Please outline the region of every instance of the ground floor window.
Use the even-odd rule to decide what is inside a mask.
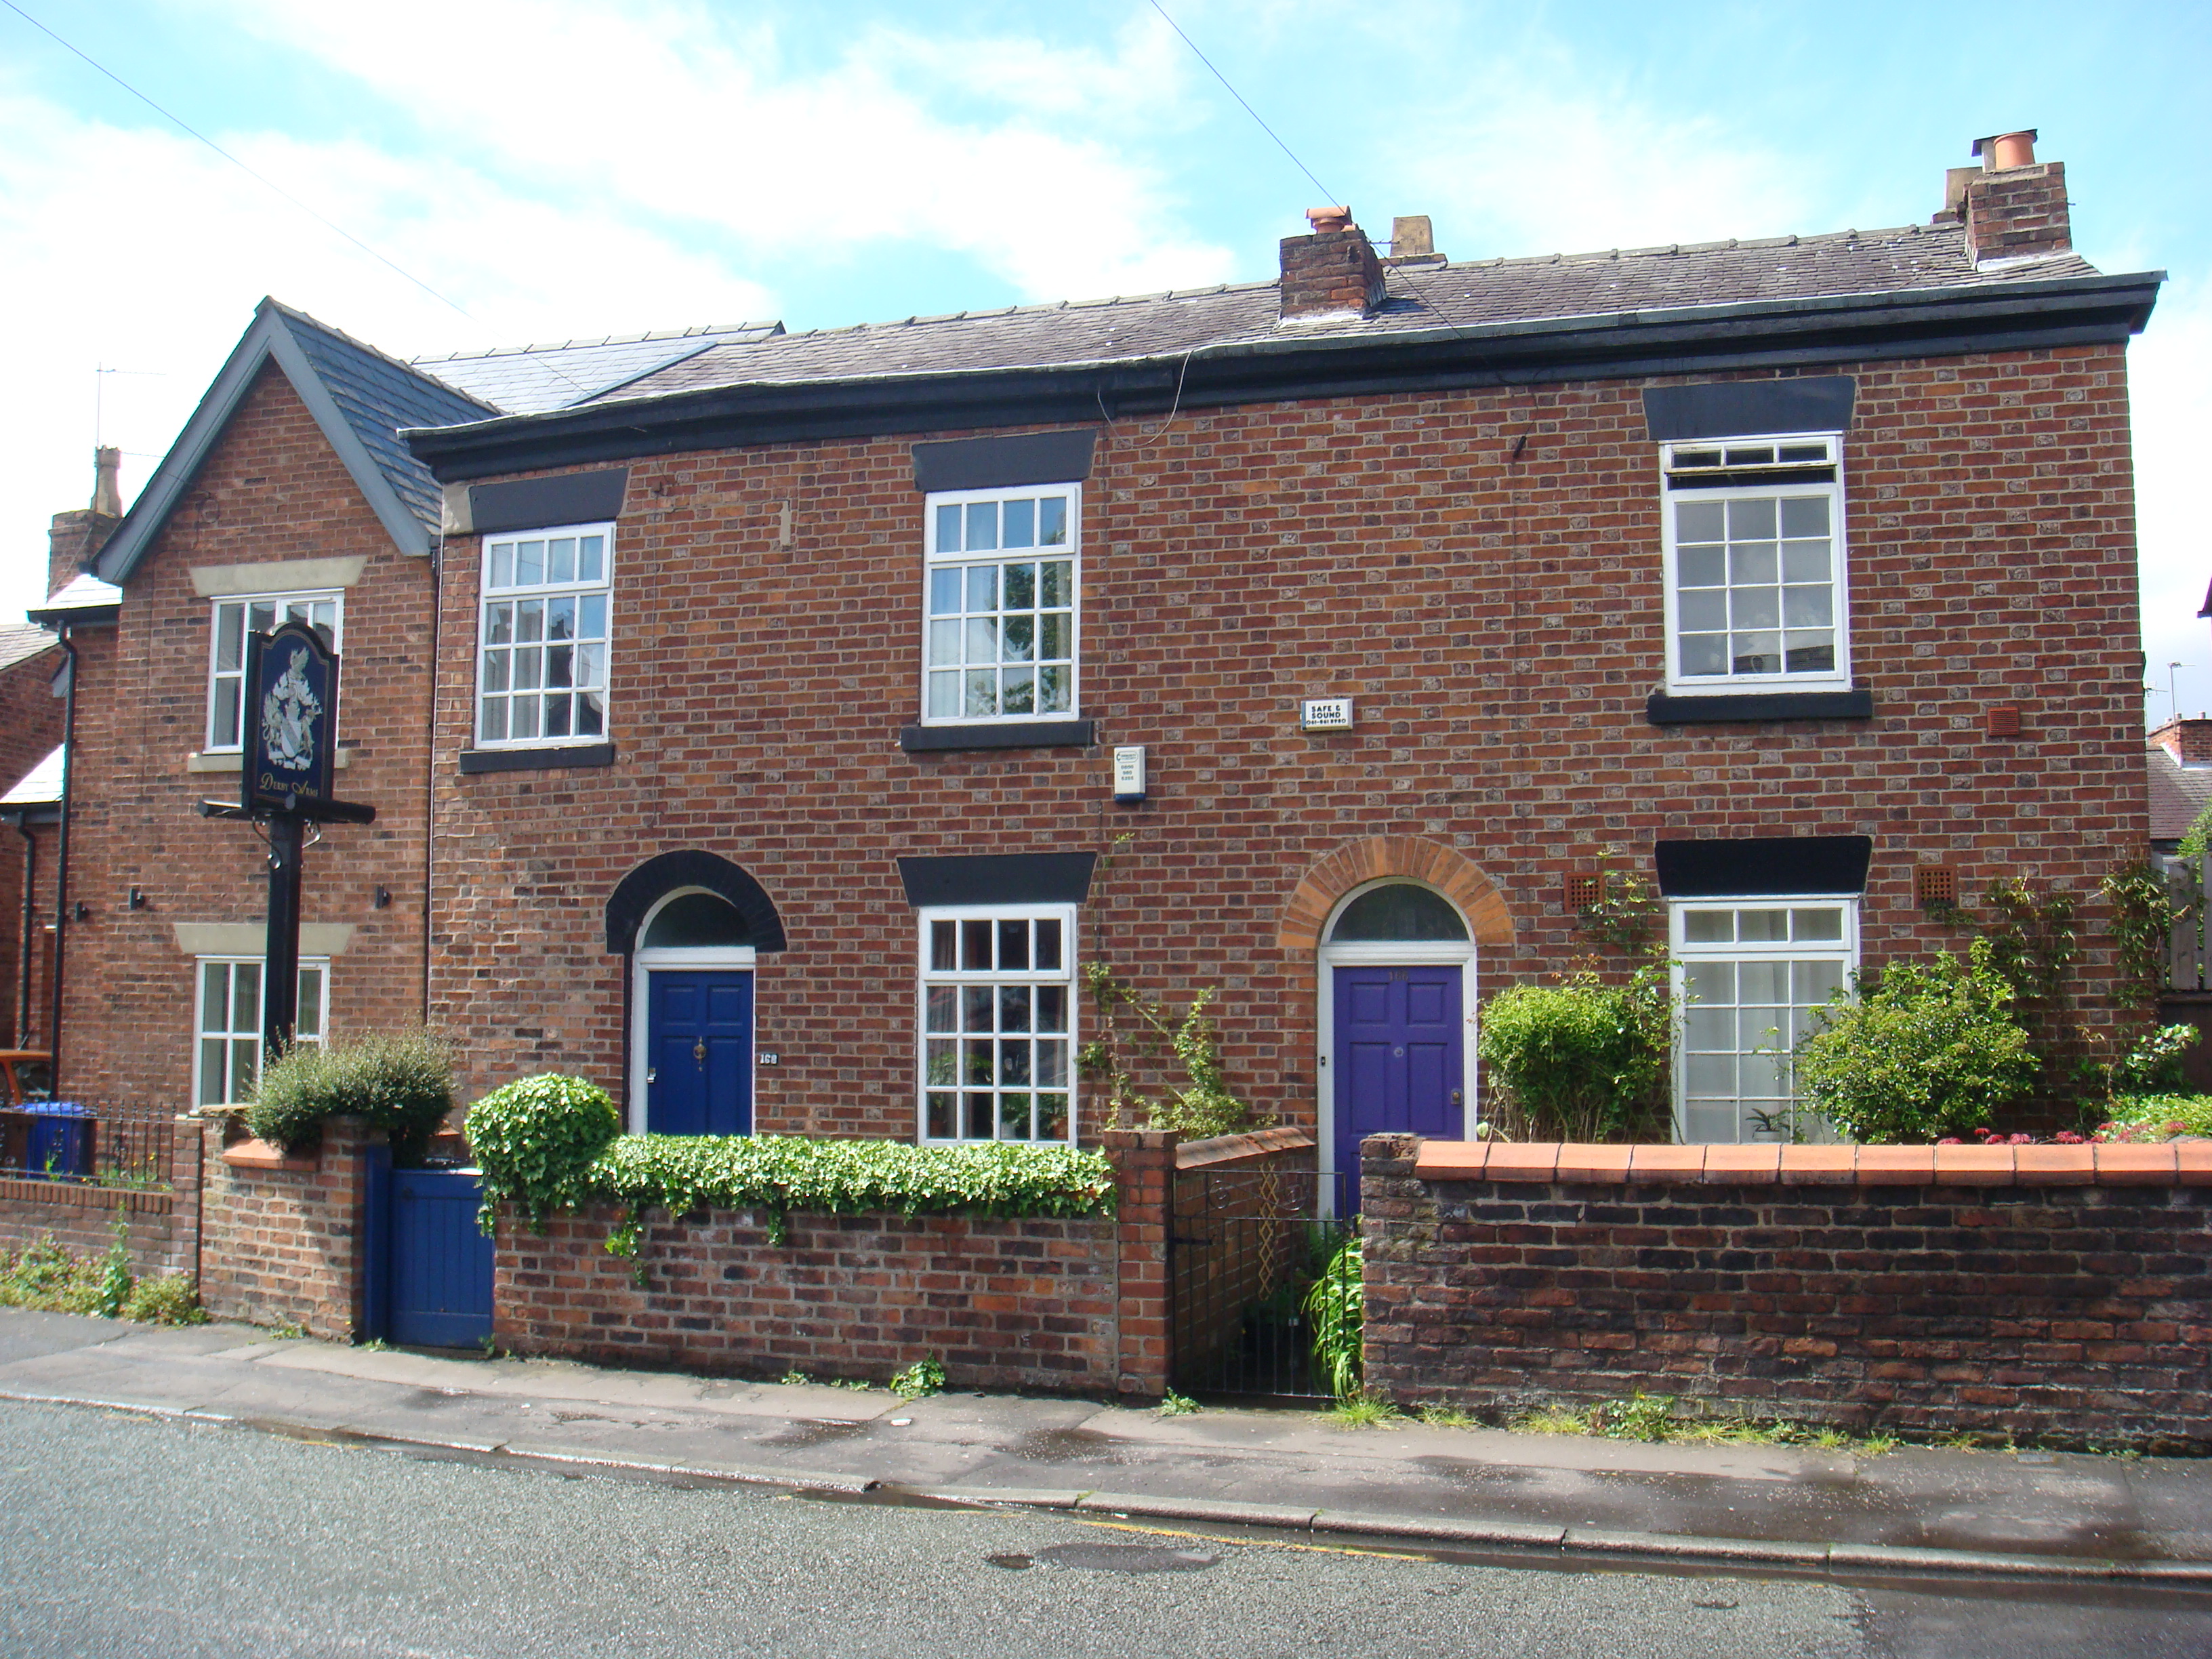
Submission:
[[[1845,985],[1856,960],[1856,901],[1831,897],[1769,897],[1754,900],[1676,902],[1670,909],[1681,1021],[1675,1075],[1677,1133],[1683,1143],[1833,1138],[1822,1121],[1799,1109],[1790,1051],[1809,1027],[1813,1012]]]
[[[194,1103],[200,1105],[227,1104],[242,1101],[258,1079],[263,1021],[263,961],[258,958],[200,958],[197,963],[196,1033],[198,1052]],[[295,1035],[297,1042],[319,1044],[324,1040],[328,969],[327,961],[303,961],[299,967]]]
[[[1030,908],[956,907],[921,911],[921,1134],[928,1140],[1066,1140],[1073,1139],[1073,906]]]

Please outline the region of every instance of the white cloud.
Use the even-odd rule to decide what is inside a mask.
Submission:
[[[374,8],[298,5],[295,0],[203,0],[235,23],[356,78],[466,155],[567,195],[596,195],[679,226],[713,227],[758,252],[848,258],[866,245],[911,241],[970,256],[1034,300],[1219,281],[1231,272],[1227,250],[1175,232],[1165,184],[1152,170],[1069,128],[1108,109],[1122,123],[1170,113],[1182,68],[1156,27],[1131,27],[1110,51],[1052,49],[1029,39],[947,40],[878,29],[861,35],[822,73],[787,73],[766,26],[737,26],[698,6],[594,4],[593,0],[390,0]]]
[[[225,146],[470,310],[464,318],[301,215],[208,149],[180,136],[82,119],[46,100],[0,88],[0,245],[9,248],[9,290],[17,315],[36,324],[18,331],[13,349],[17,384],[36,391],[0,407],[0,615],[43,599],[46,518],[89,498],[96,366],[131,372],[104,378],[104,438],[124,448],[126,491],[145,478],[267,292],[396,355],[774,315],[774,297],[707,260],[604,210],[519,198],[463,167],[393,158],[353,143],[315,146],[278,137],[221,135]],[[513,258],[514,248],[592,247],[592,259]]]

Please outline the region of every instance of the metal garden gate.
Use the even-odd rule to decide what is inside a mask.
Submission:
[[[392,1168],[387,1152],[373,1158],[368,1188],[367,1334],[405,1346],[471,1347],[489,1340],[492,1331],[493,1244],[477,1225],[483,1188],[477,1170],[455,1168]]]
[[[1316,1285],[1333,1274],[1357,1278],[1340,1251],[1357,1234],[1356,1217],[1318,1215],[1319,1178],[1310,1170],[1199,1169],[1177,1172],[1170,1235],[1171,1378],[1174,1388],[1186,1394],[1313,1401],[1332,1398],[1330,1383],[1314,1352],[1315,1318],[1307,1305]]]

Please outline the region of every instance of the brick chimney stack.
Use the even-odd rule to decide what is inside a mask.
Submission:
[[[57,592],[88,568],[119,523],[122,516],[119,490],[119,448],[103,447],[95,449],[95,484],[89,507],[53,514],[50,532],[48,596]]]
[[[1279,315],[1283,321],[1340,319],[1370,316],[1386,295],[1384,267],[1364,231],[1352,222],[1348,205],[1310,209],[1310,235],[1282,238]]]
[[[2035,161],[2033,148],[2038,133],[2031,129],[1978,139],[1973,147],[1981,166],[1948,171],[1945,208],[1936,218],[1964,222],[1969,258],[1978,266],[1996,262],[2043,257],[2072,250],[2063,163]]]
[[[2212,717],[2202,714],[2194,717],[2174,716],[2150,733],[2148,741],[2166,749],[2181,765],[2191,767],[2212,767]]]

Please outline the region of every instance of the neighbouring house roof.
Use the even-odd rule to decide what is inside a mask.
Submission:
[[[0,625],[0,671],[10,667],[58,644],[57,637],[49,629],[33,625],[21,626]]]
[[[273,360],[286,376],[399,550],[413,556],[429,552],[441,522],[441,487],[396,434],[401,428],[477,421],[499,412],[496,406],[460,392],[270,298],[263,300],[254,319],[164,459],[91,567],[106,582],[123,583],[143,556],[264,366]]]
[[[509,414],[537,413],[590,401],[719,346],[750,343],[784,332],[780,321],[702,327],[414,359],[414,368]]]
[[[54,625],[67,623],[87,624],[113,622],[121,599],[121,588],[89,573],[81,573],[62,586],[43,605],[26,612],[31,623]]]
[[[1373,313],[1281,319],[1279,281],[939,316],[722,343],[569,406],[405,435],[443,480],[719,445],[1017,424],[1105,421],[1252,401],[1856,361],[2129,337],[2147,319],[2163,273],[2107,277],[2071,252],[1977,269],[1956,222],[1886,230],[1386,268],[1387,296]]]
[[[57,805],[61,799],[64,760],[64,747],[58,744],[0,798],[0,809]]]
[[[2150,837],[2154,846],[2169,847],[2180,840],[2212,799],[2212,766],[2185,766],[2162,744],[2150,744],[2147,750]]]

